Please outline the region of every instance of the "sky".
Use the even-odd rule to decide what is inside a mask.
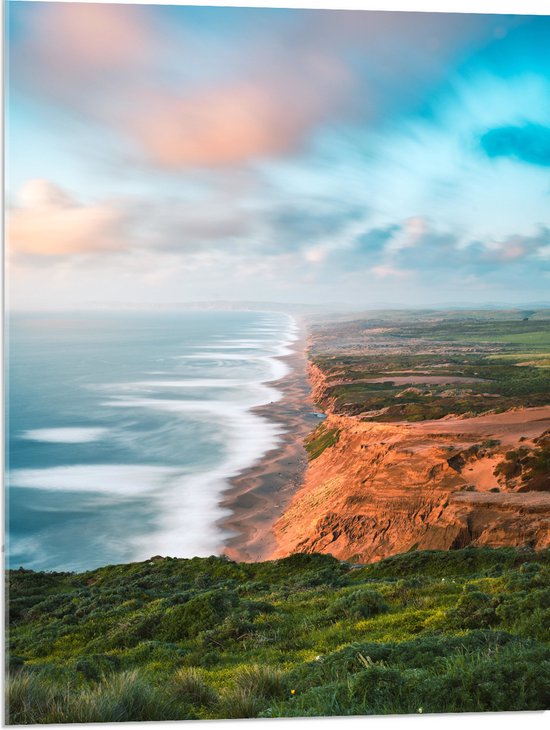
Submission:
[[[158,306],[212,300],[336,303],[359,308],[381,305],[422,306],[548,301],[550,277],[550,17],[539,16],[18,2],[7,2],[7,287],[9,308],[50,310],[113,306]]]

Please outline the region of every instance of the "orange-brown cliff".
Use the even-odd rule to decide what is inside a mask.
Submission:
[[[530,491],[523,480],[499,473],[498,465],[503,463],[511,449],[519,447],[526,451],[536,449],[541,435],[550,428],[550,406],[468,418],[453,417],[419,423],[388,423],[366,422],[354,417],[329,414],[322,427],[335,435],[337,441],[309,463],[304,483],[273,527],[277,546],[270,557],[275,558],[295,552],[327,552],[338,558],[369,562],[412,549],[453,549],[469,545],[504,546],[531,546],[538,549],[550,546],[550,491]],[[315,400],[320,400],[324,390],[324,375],[311,364],[310,375]]]

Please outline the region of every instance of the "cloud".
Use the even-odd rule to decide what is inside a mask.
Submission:
[[[550,255],[550,229],[542,225],[535,234],[514,234],[499,240],[462,238],[450,231],[437,230],[426,221],[424,232],[413,247],[395,250],[388,246],[382,266],[386,266],[423,271],[428,276],[436,274],[441,276],[468,275],[488,276],[494,273],[502,273],[506,270],[518,275],[523,275],[526,266],[540,266],[540,259]]]
[[[494,242],[489,242],[483,255],[484,260],[504,264],[512,264],[530,258],[546,258],[550,256],[550,228],[541,225],[538,232],[531,236],[515,234],[507,237],[503,240]]]
[[[416,246],[422,241],[428,230],[428,223],[426,219],[421,216],[412,216],[404,221],[402,225],[397,230],[393,230],[390,243],[387,250],[397,251],[406,248],[412,248]]]
[[[158,198],[139,195],[91,204],[82,204],[69,192],[48,180],[34,179],[24,184],[17,196],[17,203],[8,213],[8,229],[10,252],[36,257],[60,257],[81,254],[100,254],[154,252],[160,255],[182,254],[188,257],[208,252],[225,251],[235,253],[255,247],[259,251],[262,242],[251,243],[257,229],[257,217],[243,208],[240,200],[224,195],[209,193],[189,199],[175,195]]]
[[[231,204],[224,200],[216,197],[191,201],[170,197],[163,200],[136,199],[126,204],[128,215],[134,222],[134,241],[146,248],[151,248],[160,252],[182,252],[189,254],[200,251],[222,248],[235,249],[252,234],[255,222],[252,216],[241,210],[237,202]]]
[[[400,279],[407,278],[412,275],[413,272],[411,271],[400,269],[387,265],[380,265],[371,268],[370,271],[377,277],[383,279],[391,278],[396,279]]]
[[[242,163],[254,158],[286,154],[302,146],[310,129],[321,121],[332,117],[351,88],[351,73],[336,54],[324,54],[301,38],[296,38],[296,46],[286,46],[275,28],[262,39],[262,26],[258,26],[259,39],[243,41],[242,55],[248,61],[239,69],[218,68],[226,47],[236,42],[229,31],[225,39],[222,34],[213,48],[214,58],[206,56],[199,43],[192,52],[184,46],[185,28],[176,31],[158,22],[159,14],[137,6],[53,4],[22,12],[23,40],[14,44],[12,65],[17,79],[32,95],[79,113],[117,133],[133,146],[137,155],[160,168],[175,169],[192,166],[225,166]]]
[[[326,265],[332,272],[359,271],[368,271],[380,280],[403,279],[416,272],[427,279],[434,277],[444,279],[462,276],[490,277],[503,275],[524,276],[527,271],[540,266],[542,260],[550,259],[550,228],[542,226],[532,234],[514,234],[501,238],[477,240],[468,236],[461,236],[452,231],[437,228],[426,218],[415,216],[401,222],[382,227],[373,227],[358,236],[353,247],[347,250],[335,251]]]
[[[550,128],[538,124],[531,123],[521,126],[505,126],[489,130],[480,139],[481,146],[488,156],[492,158],[503,157],[509,157],[532,164],[542,166],[550,166]]]
[[[113,4],[94,4],[48,3],[41,6],[29,6],[20,10],[25,34],[20,45],[15,44],[12,56],[16,73],[23,72],[27,74],[27,81],[42,86],[46,84],[46,91],[74,92],[82,84],[107,79],[122,69],[140,69],[152,56],[158,46],[151,32],[152,20],[146,9],[136,6],[124,6]],[[86,94],[90,89],[82,88]]]
[[[341,94],[348,81],[340,68],[339,83],[334,85],[334,90],[329,89],[325,78],[310,72],[308,79],[283,78],[268,73],[257,79],[237,79],[207,88],[186,93],[156,90],[137,94],[130,114],[123,121],[122,128],[138,145],[151,163],[167,169],[176,169],[188,166],[224,166],[242,163],[251,159],[288,154],[302,145],[310,128],[328,114],[336,96]]]
[[[199,33],[183,7],[169,17],[162,9],[123,5],[51,4],[20,9],[21,29],[14,42],[12,67],[26,90],[48,102],[58,103],[117,134],[140,160],[164,169],[239,165],[257,159],[287,155],[305,148],[320,127],[338,122],[376,121],[400,105],[417,105],[425,90],[441,79],[450,60],[467,40],[473,45],[492,31],[493,22],[480,17],[347,11],[283,11],[269,14],[269,23],[255,22],[253,34],[244,19],[246,11],[237,9],[230,11],[236,22],[223,26],[224,15],[211,14]]]
[[[41,257],[52,257],[69,256],[110,251],[119,251],[127,247],[123,235],[124,217],[118,209],[110,204],[82,205],[73,200],[70,195],[50,181],[44,180],[32,180],[25,184],[20,194],[20,205],[9,212],[7,218],[7,236],[8,248],[11,254],[23,254]]]
[[[333,248],[347,247],[342,237],[353,233],[358,225],[363,228],[361,221],[365,219],[367,212],[366,206],[359,206],[339,201],[312,198],[303,201],[275,203],[263,215],[266,225],[266,234],[272,242],[272,250],[298,250],[327,245]],[[311,255],[307,258],[312,261],[320,260],[318,255],[311,250]]]
[[[382,262],[394,236],[399,234],[401,225],[391,224],[381,227],[369,227],[366,222],[362,222],[361,229],[356,230],[350,246],[334,250],[329,264],[343,271],[352,271],[370,269],[383,266]]]

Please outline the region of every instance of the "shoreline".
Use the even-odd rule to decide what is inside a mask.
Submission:
[[[274,403],[264,404],[252,409],[253,413],[283,426],[284,430],[280,437],[280,442],[257,462],[230,480],[230,486],[223,495],[220,506],[232,513],[218,521],[219,526],[233,534],[220,545],[220,553],[238,562],[254,562],[268,559],[275,547],[275,538],[271,528],[302,484],[307,466],[307,455],[302,441],[315,426],[311,396],[311,385],[308,377],[306,353],[308,334],[304,317],[294,317],[298,328],[297,339],[289,346],[292,352],[277,359],[285,363],[290,370],[284,377],[268,384],[282,393],[282,398]]]

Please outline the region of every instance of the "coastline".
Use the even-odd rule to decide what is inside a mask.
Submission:
[[[271,528],[290,502],[295,493],[302,485],[307,465],[307,455],[302,441],[315,426],[312,414],[311,387],[307,372],[307,326],[303,317],[294,317],[298,328],[296,340],[290,344],[291,353],[278,358],[288,366],[289,370],[282,379],[268,383],[281,392],[283,397],[278,401],[253,408],[252,412],[283,426],[284,430],[276,447],[265,454],[262,459],[230,480],[230,486],[223,496],[220,506],[231,512],[217,524],[231,533],[219,550],[231,559],[241,562],[253,562],[267,559],[275,547],[275,538]]]

